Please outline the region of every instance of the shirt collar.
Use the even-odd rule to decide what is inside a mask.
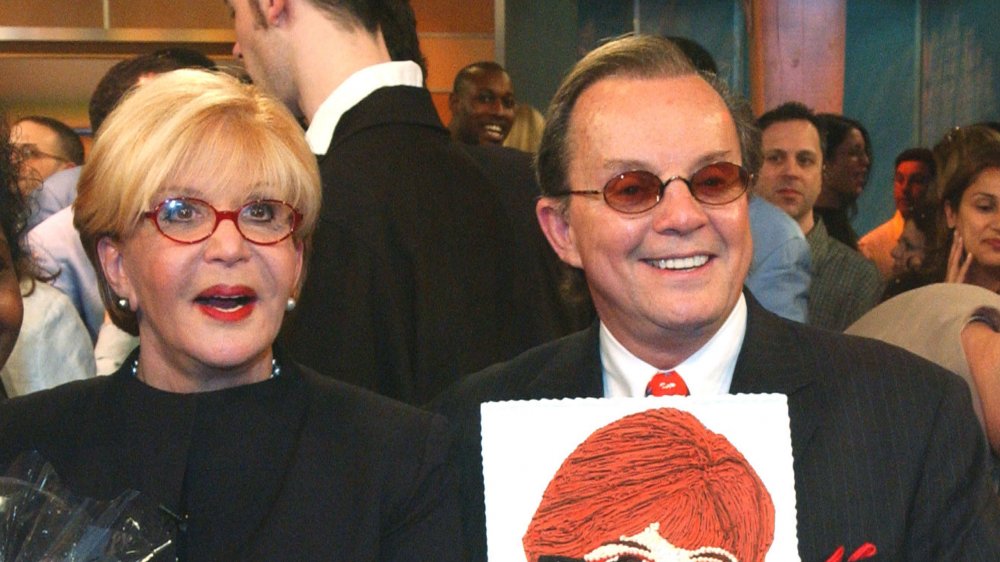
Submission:
[[[343,114],[376,90],[383,87],[400,86],[423,87],[423,76],[420,67],[414,61],[394,61],[369,66],[357,71],[341,83],[322,103],[313,116],[305,135],[312,152],[316,155],[325,155],[328,149],[336,126]]]
[[[705,345],[672,369],[682,376],[692,396],[703,396],[729,393],[737,359],[746,331],[747,309],[745,297],[742,293],[738,301],[722,326]],[[643,397],[649,380],[659,369],[643,361],[630,352],[616,339],[602,322],[600,326],[599,341],[603,369],[604,397]]]

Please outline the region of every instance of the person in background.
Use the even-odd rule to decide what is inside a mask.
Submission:
[[[558,323],[559,304],[547,298],[549,279],[541,274],[526,242],[541,235],[524,230],[531,217],[513,215],[498,182],[470,157],[465,147],[479,148],[454,141],[442,123],[423,81],[425,75],[413,10],[407,0],[285,0],[267,3],[229,0],[236,37],[232,54],[242,59],[255,83],[272,92],[309,125],[305,136],[319,159],[326,200],[340,203],[324,206],[300,307],[287,323],[281,338],[304,364],[337,378],[413,404],[424,404],[464,374],[505,359],[560,334],[550,328]]]
[[[872,310],[847,329],[847,333],[871,337],[897,345],[933,361],[962,376],[972,389],[974,411],[982,424],[994,455],[994,484],[1000,483],[1000,313],[1000,198],[1000,135],[990,128],[976,125],[950,131],[934,148],[936,165],[940,173],[917,207],[907,217],[903,235],[894,253],[910,269],[901,278],[898,294]],[[912,225],[917,232],[911,237],[924,240],[924,252],[909,252],[907,236]]]
[[[946,263],[942,260],[946,252],[938,251],[936,263],[930,265],[940,271],[946,271],[944,281],[967,283],[980,286],[994,292],[1000,292],[1000,141],[991,129],[975,126],[950,132],[934,149],[941,171],[938,183],[938,192],[947,230],[942,229],[936,243],[938,250],[949,249]]]
[[[0,129],[0,193],[0,222],[3,232],[0,278],[2,291],[0,298],[0,354],[2,394],[10,398],[48,388],[70,381],[95,376],[95,365],[91,342],[85,327],[67,297],[46,283],[26,248],[24,237],[28,212],[26,199],[18,187],[19,175],[25,171],[19,160],[23,153],[14,148],[13,156],[4,124]]]
[[[763,114],[757,121],[762,133],[763,164],[754,187],[756,193],[782,209],[797,222],[809,245],[811,256],[811,278],[808,297],[808,322],[812,325],[837,331],[842,330],[876,304],[882,292],[881,282],[874,264],[829,235],[824,220],[815,213],[815,206],[821,193],[823,162],[822,134],[819,121],[809,108],[798,102],[788,102]]]
[[[746,281],[746,286],[764,308],[782,317],[800,322],[807,322],[809,317],[809,290],[812,278],[810,246],[799,225],[781,209],[762,197],[752,196],[749,203],[749,213],[751,233],[754,242],[753,257]]]
[[[105,358],[114,368],[99,368],[98,373],[107,374],[116,370],[118,364],[135,346],[135,342],[114,330],[111,322],[105,322],[105,309],[99,294],[96,273],[83,248],[73,223],[74,211],[68,204],[28,233],[27,240],[40,269],[53,278],[50,283],[70,298],[86,326],[93,342],[97,345],[95,358]],[[188,67],[212,69],[216,65],[202,53],[184,48],[171,48],[136,56],[113,65],[98,83],[91,97],[88,110],[92,131],[98,131],[104,120],[126,92],[143,81],[162,73]],[[74,200],[80,172],[79,167],[52,176],[40,192],[47,191],[49,183],[61,176],[67,176],[64,181],[71,181]],[[99,344],[101,329],[105,329],[104,344]],[[116,341],[120,345],[108,346],[110,341]]]
[[[453,138],[467,144],[485,144],[502,145],[508,135],[514,120],[516,102],[511,80],[505,69],[494,61],[480,61],[468,65],[460,70],[455,77],[452,91],[449,97],[449,106],[452,116],[449,127]]]
[[[82,168],[80,165],[58,171],[46,178],[39,187],[31,192],[28,197],[29,208],[31,212],[27,221],[26,228],[29,233],[37,226],[53,215],[71,205],[76,196],[76,188]]]
[[[26,227],[29,231],[54,213],[71,204],[76,194],[76,181],[79,176],[79,167],[84,162],[84,149],[79,134],[66,124],[51,117],[34,115],[22,118],[15,123],[11,131],[11,140],[19,151],[22,164],[20,188],[28,197],[29,214]]]
[[[448,460],[449,441],[444,419],[333,380],[300,366],[273,345],[282,321],[299,294],[310,239],[322,204],[317,165],[293,116],[277,101],[225,74],[186,69],[160,75],[130,93],[101,126],[79,186],[74,222],[99,275],[101,293],[117,326],[139,336],[140,346],[116,373],[0,404],[0,466],[24,450],[38,450],[74,494],[107,500],[129,489],[140,491],[176,519],[176,535],[166,558],[184,561],[249,560],[341,560],[364,561],[458,560],[457,497]]]
[[[22,166],[20,184],[23,193],[27,194],[39,187],[43,181],[58,171],[72,168],[84,164],[84,150],[79,134],[66,124],[56,119],[45,116],[32,115],[17,120],[11,128],[10,137],[11,141],[19,152]]]
[[[910,148],[901,152],[896,158],[893,190],[896,212],[890,220],[876,227],[860,239],[858,245],[859,251],[876,265],[884,281],[895,275],[892,252],[903,231],[905,215],[920,199],[932,181],[935,173],[935,166],[933,154],[928,148]]]
[[[858,236],[850,222],[856,211],[856,202],[867,184],[872,158],[870,138],[866,129],[857,121],[843,115],[818,114],[821,130],[825,132],[824,162],[822,190],[814,208],[816,215],[822,219],[830,236],[854,250],[858,249]]]
[[[942,279],[929,277],[924,266],[929,252],[934,253],[934,238],[938,235],[939,221],[943,219],[937,205],[933,204],[926,198],[922,198],[906,210],[903,230],[891,252],[893,260],[892,273],[882,297],[883,301],[903,292],[932,283],[944,281]]]
[[[19,242],[28,211],[18,186],[19,170],[17,163],[18,155],[10,143],[6,122],[0,122],[0,211],[0,282],[0,370],[4,366],[17,340],[23,317],[23,305],[18,277],[19,263],[27,259],[27,254]],[[7,397],[4,388],[0,384],[0,399]]]
[[[904,236],[909,228],[917,231],[901,240],[894,252],[903,258],[917,254],[908,250],[922,240],[923,247],[918,259],[908,259],[909,271],[891,283],[887,289],[887,297],[918,286],[936,283],[970,283],[995,291],[1000,287],[1000,266],[992,265],[1000,262],[990,240],[1000,239],[1000,226],[995,204],[1000,195],[992,186],[993,170],[1000,169],[1000,133],[987,126],[972,125],[951,130],[933,147],[937,176],[914,208],[904,227]]]
[[[466,66],[457,73],[449,100],[452,117],[449,127],[452,136],[483,172],[487,178],[499,188],[498,194],[515,226],[514,232],[520,233],[517,243],[528,255],[530,261],[518,265],[524,271],[535,264],[538,279],[532,305],[538,310],[550,311],[538,316],[538,322],[548,322],[545,331],[554,338],[574,332],[590,324],[593,319],[593,309],[585,289],[575,282],[572,273],[549,246],[534,216],[534,207],[539,191],[533,160],[544,126],[544,118],[529,106],[518,106],[531,122],[530,126],[535,134],[533,151],[507,146],[516,122],[515,98],[510,77],[502,66],[492,61],[481,61]]]
[[[503,143],[504,147],[520,150],[532,154],[536,154],[540,143],[545,124],[544,116],[534,107],[525,103],[518,103],[515,109],[513,120],[508,134]]]
[[[900,347],[927,359],[961,376],[972,390],[972,407],[983,428],[993,455],[994,486],[1000,481],[1000,296],[981,287],[962,283],[933,283],[900,293],[877,306],[849,327],[844,333],[877,339]]]

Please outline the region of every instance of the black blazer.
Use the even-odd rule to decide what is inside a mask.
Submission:
[[[528,266],[532,263],[524,247],[526,238],[512,222],[496,188],[441,124],[428,92],[422,88],[399,86],[378,89],[344,114],[336,127],[329,150],[320,160],[324,200],[299,305],[287,322],[283,336],[287,348],[296,359],[318,371],[410,403],[423,404],[461,376],[512,356],[556,336],[538,316],[535,305],[539,282]]]
[[[846,336],[788,321],[768,313],[747,293],[748,313],[747,330],[731,384],[731,393],[782,393],[788,396],[795,474],[799,551],[803,561],[825,561],[842,545],[848,556],[866,542],[873,543],[879,551],[875,560],[1000,560],[1000,502],[992,490],[985,438],[973,414],[969,390],[958,377],[898,348],[867,339]],[[493,366],[467,378],[438,398],[433,407],[451,416],[461,431],[465,528],[468,560],[485,560],[479,404],[485,401],[603,396],[597,323],[589,329],[532,350],[507,363]]]
[[[116,374],[67,384],[0,403],[0,473],[20,452],[35,449],[52,464],[70,491],[85,497],[112,499],[127,489],[139,490],[149,499],[184,518],[184,531],[176,538],[181,561],[316,560],[384,561],[445,560],[460,562],[460,530],[456,478],[449,458],[450,438],[444,419],[319,375],[283,360],[282,374],[274,380],[203,394],[181,395],[156,391],[133,378],[129,360]]]
[[[534,316],[541,328],[552,335],[539,344],[582,330],[591,324],[596,316],[586,284],[582,279],[582,274],[562,261],[552,248],[541,229],[535,211],[536,203],[540,196],[540,190],[531,154],[514,148],[492,145],[459,144],[497,187],[500,199],[509,214],[519,238],[519,247],[527,252],[531,260],[521,264],[519,270],[537,278],[532,294],[527,295],[534,309]]]

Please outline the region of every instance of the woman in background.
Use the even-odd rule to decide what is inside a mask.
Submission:
[[[934,206],[933,222],[919,216],[927,211],[919,211],[910,218],[923,220],[926,244],[920,265],[910,274],[920,288],[903,292],[876,307],[847,329],[846,333],[871,337],[897,345],[946,367],[966,379],[972,391],[974,409],[983,426],[995,457],[995,481],[1000,482],[1000,136],[988,127],[972,126],[950,131],[934,149],[939,174],[928,195]],[[936,225],[937,232],[927,232]]]
[[[502,145],[531,153],[537,153],[545,123],[544,116],[535,108],[528,104],[521,103],[516,106],[511,127]]]
[[[0,368],[0,396],[13,397],[53,387],[66,382],[95,376],[96,367],[90,337],[72,302],[61,292],[48,284],[37,270],[24,241],[29,213],[26,201],[17,189],[19,174],[19,155],[12,154],[7,129],[4,124],[0,129]]]
[[[23,317],[23,308],[15,262],[23,260],[24,252],[17,242],[26,220],[27,214],[23,199],[17,188],[17,165],[9,140],[9,132],[5,123],[0,123],[0,369],[4,366],[17,340]],[[6,394],[0,384],[0,399]]]
[[[362,560],[373,561],[458,560],[460,534],[444,419],[321,376],[294,363],[273,345],[287,310],[293,308],[303,280],[305,255],[319,215],[321,197],[317,165],[294,118],[279,102],[228,76],[182,69],[155,78],[134,90],[113,112],[101,128],[79,186],[74,222],[98,274],[102,297],[116,325],[139,337],[139,346],[116,373],[10,401],[0,407],[0,465],[24,450],[35,449],[51,462],[68,488],[82,495],[106,499],[133,488],[149,497],[177,522],[173,556],[185,561],[254,560]]]
[[[823,182],[821,191],[813,210],[821,218],[831,236],[857,251],[858,237],[850,222],[856,212],[856,203],[867,183],[872,160],[870,138],[867,131],[860,122],[841,115],[819,114],[825,138]]]
[[[1000,292],[1000,135],[982,126],[974,126],[952,132],[934,149],[942,172],[938,179],[939,195],[947,227],[938,237],[938,248],[950,248],[947,262],[942,265],[940,257],[936,266],[946,271],[946,281],[967,283],[983,287],[995,293]]]
[[[982,424],[994,455],[994,480],[1000,483],[1000,296],[977,286],[959,283],[935,283],[904,292],[878,305],[849,327],[845,333],[877,339],[899,346],[938,364],[962,376],[968,383],[972,393],[974,411]]]

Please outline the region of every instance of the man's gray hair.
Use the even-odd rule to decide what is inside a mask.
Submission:
[[[609,77],[646,78],[679,77],[691,75],[701,76],[722,97],[734,120],[740,143],[743,166],[754,175],[761,165],[760,146],[760,135],[748,103],[742,97],[732,94],[724,83],[713,75],[698,72],[684,54],[673,42],[661,37],[646,35],[634,35],[616,39],[592,51],[577,63],[561,84],[549,106],[546,124],[536,162],[541,190],[544,197],[562,193],[569,189],[567,174],[570,157],[568,134],[570,119],[576,101],[585,90],[598,81]]]

